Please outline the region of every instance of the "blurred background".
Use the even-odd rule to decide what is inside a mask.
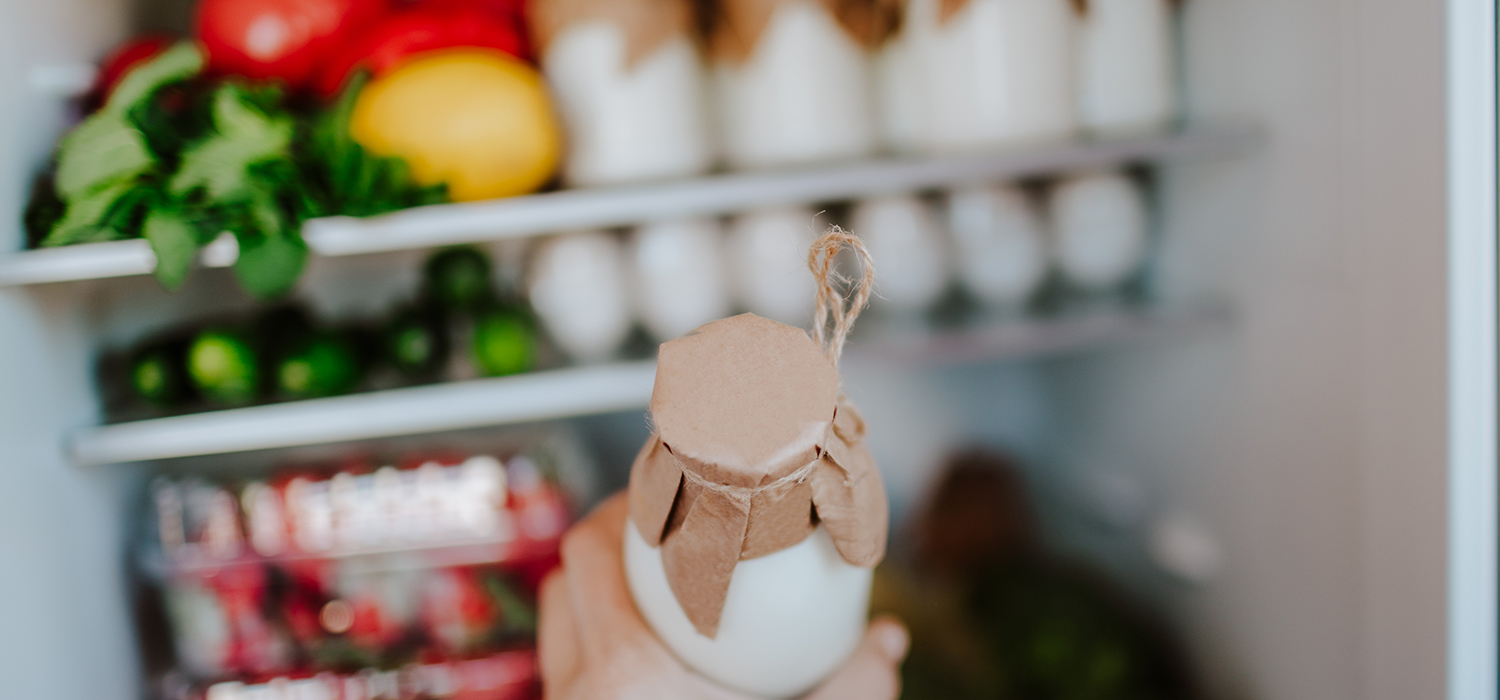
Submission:
[[[835,224],[860,235],[876,261],[876,294],[845,351],[844,388],[864,415],[893,506],[891,551],[876,575],[875,608],[902,616],[914,635],[903,697],[1035,699],[1438,698],[1446,687],[1446,247],[1445,3],[1370,0],[5,0],[0,14],[0,500],[0,684],[7,696],[73,698],[535,698],[535,590],[567,525],[620,487],[644,439],[657,344],[741,311],[810,328],[814,289],[804,258],[813,237]]]

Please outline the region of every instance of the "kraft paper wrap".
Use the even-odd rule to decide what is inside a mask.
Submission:
[[[538,55],[544,55],[551,41],[569,26],[588,21],[604,21],[617,25],[626,38],[626,67],[630,68],[665,42],[675,37],[690,34],[695,23],[691,0],[532,0],[527,9],[529,24],[538,48]]]
[[[661,345],[651,407],[655,432],[637,456],[629,479],[630,519],[649,545],[661,547],[664,567],[673,594],[699,633],[715,638],[729,582],[738,561],[767,555],[800,543],[821,523],[827,529],[840,555],[851,564],[868,568],[878,563],[885,551],[888,507],[881,477],[865,442],[865,424],[852,407],[840,398],[838,371],[804,331],[746,313],[706,325],[693,334]]]
[[[714,58],[737,64],[744,63],[753,52],[778,7],[782,5],[804,2],[822,6],[833,16],[848,35],[867,49],[876,49],[899,28],[902,0],[706,0],[713,3],[709,44]]]

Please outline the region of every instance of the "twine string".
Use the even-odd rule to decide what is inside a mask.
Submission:
[[[808,265],[817,282],[816,308],[814,318],[813,339],[823,349],[832,364],[837,369],[844,345],[856,319],[868,303],[872,290],[875,272],[872,257],[861,239],[837,226],[832,227],[814,242],[809,252]],[[853,250],[859,258],[862,270],[861,277],[853,292],[852,298],[847,298],[838,287],[839,283],[848,281],[833,269],[834,259],[844,245]]]
[[[698,474],[679,458],[668,447],[668,451],[686,479],[707,490],[738,496],[746,501],[763,491],[768,491],[789,483],[800,483],[810,477],[822,460],[821,451],[819,456],[790,473],[768,483],[756,486],[735,486],[712,481]]]

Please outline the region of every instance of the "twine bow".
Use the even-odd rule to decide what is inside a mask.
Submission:
[[[837,368],[846,341],[856,319],[869,302],[875,273],[872,257],[860,237],[833,226],[813,243],[809,252],[808,265],[816,280],[817,288],[813,333],[813,339],[824,351],[831,363]],[[846,298],[836,285],[849,281],[833,269],[834,260],[842,246],[848,246],[859,257],[862,274],[851,298]]]

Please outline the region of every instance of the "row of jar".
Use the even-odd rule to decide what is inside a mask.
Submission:
[[[737,170],[860,158],[876,152],[943,153],[1064,139],[1082,130],[1109,136],[1165,127],[1176,114],[1172,0],[705,0],[533,0],[532,19],[541,64],[571,138],[563,179],[575,187],[696,176],[722,160]],[[709,19],[695,22],[695,10],[706,5]]]
[[[797,326],[809,324],[816,292],[807,264],[808,248],[825,225],[809,207],[783,207],[744,212],[723,223],[713,218],[682,219],[639,225],[625,240],[606,230],[562,233],[543,241],[532,253],[526,282],[530,304],[553,341],[576,361],[591,362],[610,358],[627,338],[637,319],[659,341],[674,338],[739,309]],[[866,243],[876,267],[874,306],[890,313],[919,313],[937,303],[955,279],[976,301],[1019,310],[1033,297],[1052,269],[1071,286],[1086,292],[1107,292],[1122,285],[1139,271],[1147,248],[1148,214],[1142,186],[1127,174],[1095,171],[1065,178],[1040,191],[1013,185],[981,185],[944,192],[931,199],[908,194],[873,197],[853,203],[846,224]]]

